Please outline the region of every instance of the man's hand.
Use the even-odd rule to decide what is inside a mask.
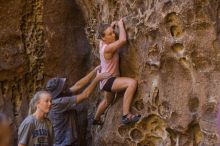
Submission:
[[[97,65],[99,66],[95,67],[94,71],[96,72],[101,70],[101,65]]]
[[[97,72],[97,76],[96,74],[95,80],[100,81],[104,79],[106,79],[110,77],[111,75],[111,73],[106,73],[108,72],[100,73],[98,70]]]
[[[112,75],[109,73],[104,72],[106,73],[99,73],[99,72],[98,70],[95,78],[87,88],[80,94],[76,96],[76,103],[78,104],[83,101],[89,98],[89,96],[92,92],[100,80],[106,79],[110,77]]]

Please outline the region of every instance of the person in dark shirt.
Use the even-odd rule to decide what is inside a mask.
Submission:
[[[74,109],[76,105],[89,98],[89,96],[92,92],[93,90],[96,86],[98,82],[109,77],[111,75],[108,73],[97,73],[101,66],[98,66],[87,75],[72,86],[69,88],[67,84],[66,78],[61,78],[57,77],[51,79],[47,82],[46,89],[51,92],[52,96],[52,108],[50,112],[49,113],[49,117],[51,120],[54,128],[55,134],[55,142],[54,146],[67,146],[76,145],[77,137],[77,131],[75,123],[74,114],[70,111]],[[85,90],[80,93],[81,94],[75,95],[75,94],[85,87],[89,82],[91,82]],[[96,74],[96,76],[93,80],[93,78]]]

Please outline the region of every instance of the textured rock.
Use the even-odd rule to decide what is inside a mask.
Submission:
[[[23,46],[22,39],[22,33],[20,29],[20,22],[19,18],[21,17],[22,5],[21,1],[16,1],[15,3],[12,1],[10,1],[6,3],[1,2],[0,8],[1,18],[0,26],[1,30],[0,34],[1,40],[0,45],[1,43],[0,56],[0,80],[4,80],[11,79],[15,76],[21,76],[25,73],[26,69],[26,61],[25,50]]]
[[[97,24],[104,22],[109,22],[124,17],[125,26],[129,41],[128,45],[120,50],[120,67],[122,75],[138,79],[139,86],[132,105],[132,110],[143,115],[143,119],[136,124],[126,126],[120,124],[122,99],[118,98],[104,116],[105,124],[101,127],[91,127],[92,134],[88,137],[88,145],[101,146],[139,146],[150,145],[165,146],[176,145],[185,146],[200,145],[208,146],[219,144],[216,122],[217,105],[220,99],[219,95],[220,67],[220,42],[220,0],[187,0],[183,1],[177,0],[150,0],[146,1],[140,0],[78,0],[74,1],[68,0],[61,1],[55,0],[46,1],[40,0],[11,0],[7,1],[1,1],[0,8],[1,27],[0,38],[0,111],[6,112],[13,120],[16,127],[27,114],[28,102],[34,92],[42,88],[48,78],[55,76],[65,76],[74,82],[85,74],[89,66],[99,62],[98,43],[95,33]],[[85,113],[79,117],[82,136],[85,132],[85,126],[87,110],[86,105],[79,108]],[[94,113],[98,99],[91,102],[89,114]],[[85,139],[81,138],[81,145],[86,145]],[[97,90],[93,97],[100,96]],[[88,39],[92,50],[90,55]],[[119,93],[118,97],[123,96]]]
[[[78,0],[77,2],[81,7],[88,22],[87,33],[91,44],[94,48],[93,53],[97,56],[98,49],[97,42],[94,31],[97,26],[93,23],[109,22],[124,17],[126,29],[129,41],[129,45],[121,50],[121,64],[120,68],[123,76],[135,77],[139,82],[139,87],[133,103],[133,110],[141,114],[145,117],[138,123],[131,126],[122,126],[119,122],[122,113],[121,112],[122,100],[117,101],[109,110],[106,115],[104,127],[94,127],[92,131],[94,135],[94,145],[133,145],[137,146],[150,145],[216,145],[219,143],[216,126],[216,120],[217,104],[219,100],[218,82],[219,70],[219,8],[220,4],[219,1],[198,0],[194,1],[166,0],[152,0],[148,1],[134,0],[109,1],[97,0],[90,1],[86,0]]]
[[[0,0],[0,16],[1,20],[0,25],[1,30],[0,35],[1,40],[0,43],[0,111],[6,113],[12,120],[14,124],[14,132],[17,133],[17,129],[20,123],[28,113],[28,103],[35,91],[44,88],[44,85],[48,78],[56,76],[64,76],[68,78],[68,82],[72,84],[84,75],[85,75],[89,67],[90,49],[84,30],[85,23],[80,11],[74,1],[67,0],[59,2],[55,0],[50,1],[36,0],[14,0],[4,1]],[[82,128],[86,127],[86,113],[79,116],[79,121],[85,120],[80,123],[79,127]],[[82,133],[79,129],[79,137],[84,146],[85,141],[81,134]],[[15,133],[15,141],[17,137]]]
[[[89,44],[87,40],[86,35],[84,31],[85,24],[84,19],[80,10],[74,2],[70,0],[63,1],[59,1],[55,0],[53,1],[45,1],[44,4],[43,23],[44,21],[45,39],[45,68],[44,70],[46,75],[51,76],[51,75],[56,76],[64,75],[69,78],[70,81],[75,81],[84,74],[88,68],[88,62],[90,58],[89,53],[90,52],[89,48]],[[54,59],[56,61],[54,64]]]

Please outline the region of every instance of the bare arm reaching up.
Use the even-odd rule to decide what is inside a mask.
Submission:
[[[79,91],[90,82],[98,70],[100,70],[101,66],[100,68],[100,65],[98,66],[94,69],[88,74],[84,77],[78,81],[71,87],[70,88],[71,92],[75,93]]]
[[[98,73],[97,71],[97,74],[95,78],[87,88],[80,94],[76,96],[76,102],[77,104],[83,101],[84,100],[89,98],[89,96],[92,92],[98,83],[100,81],[104,79],[105,79],[109,78],[111,74],[109,73]]]
[[[126,39],[126,33],[124,28],[123,21],[121,18],[118,23],[119,31],[119,38],[118,40],[114,42],[109,44],[109,45],[106,46],[104,53],[104,57],[107,59],[111,59],[113,55],[117,50],[118,49],[122,47],[124,45],[125,45],[127,40]]]

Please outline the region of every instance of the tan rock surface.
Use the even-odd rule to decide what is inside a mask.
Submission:
[[[143,115],[143,119],[137,124],[130,126],[124,126],[120,124],[122,101],[120,100],[109,109],[105,118],[105,124],[101,127],[97,127],[93,129],[94,139],[94,144],[99,146],[104,145],[127,145],[137,146],[152,145],[162,146],[177,145],[185,146],[196,145],[217,145],[219,142],[217,132],[216,121],[217,105],[220,99],[218,91],[220,85],[218,84],[219,74],[219,11],[220,1],[198,0],[194,1],[151,0],[147,1],[137,0],[120,0],[122,1],[110,0],[106,1],[100,0],[93,1],[83,0],[76,1],[83,9],[84,14],[87,19],[88,25],[87,33],[96,55],[98,48],[94,34],[91,30],[96,29],[94,23],[109,22],[125,16],[125,25],[128,36],[129,45],[121,50],[121,64],[120,68],[123,76],[135,77],[139,82],[139,87],[133,103],[133,110]],[[87,7],[90,8],[88,12]]]
[[[16,139],[17,128],[28,112],[28,104],[34,93],[36,91],[43,88],[48,78],[59,76],[67,77],[70,85],[71,85],[83,76],[85,75],[89,68],[90,48],[84,30],[85,22],[80,11],[74,1],[60,1],[52,0],[48,1],[38,0],[8,0],[6,1],[0,0],[0,26],[1,30],[0,35],[1,40],[0,43],[0,112],[4,112],[12,119],[14,128],[15,138]],[[87,123],[85,120],[87,116],[86,113],[79,116],[80,128],[84,128]],[[85,134],[79,130],[79,138],[81,139],[81,143],[85,143],[82,133]]]
[[[95,34],[97,23],[108,22],[124,17],[129,44],[119,52],[121,58],[120,67],[122,75],[138,79],[139,87],[132,105],[132,110],[143,115],[143,119],[135,125],[124,126],[120,124],[122,102],[121,98],[116,101],[107,112],[105,118],[105,124],[101,127],[92,127],[92,142],[88,141],[89,145],[100,146],[179,146],[191,146],[195,145],[206,146],[218,145],[220,143],[218,138],[216,120],[217,106],[219,102],[220,74],[220,42],[220,1],[216,0],[150,0],[146,1],[140,0],[79,0],[73,1],[67,0],[63,1],[53,0],[48,1],[38,0],[25,1],[21,0],[11,0],[7,1],[1,1],[0,6],[1,29],[0,38],[0,111],[6,112],[13,120],[16,127],[27,114],[28,102],[34,92],[38,89],[42,88],[48,78],[56,75],[66,76],[74,82],[84,75],[90,65],[98,62],[98,44]],[[95,101],[91,104],[94,113]],[[85,123],[85,115],[80,117]],[[100,94],[96,90],[95,97]],[[90,46],[92,50],[91,55],[89,50]],[[85,126],[81,133],[85,132]],[[89,41],[89,46],[86,35]]]

